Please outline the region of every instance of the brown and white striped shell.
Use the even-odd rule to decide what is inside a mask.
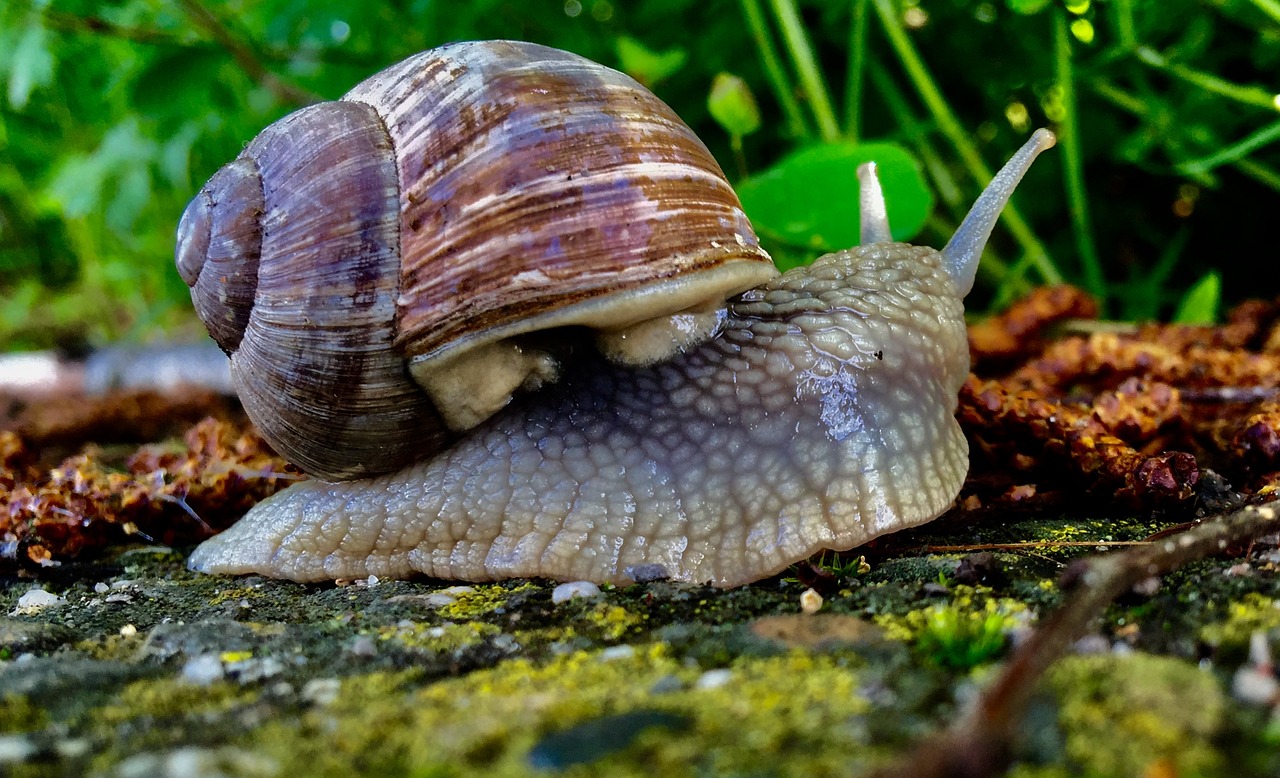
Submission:
[[[602,349],[618,362],[656,362],[712,334],[724,299],[776,275],[716,162],[690,129],[657,97],[623,74],[572,54],[530,43],[486,41],[450,44],[412,57],[358,84],[342,100],[305,107],[268,127],[233,161],[216,173],[187,208],[178,230],[177,265],[211,334],[231,357],[233,376],[246,409],[271,443],[286,457],[318,476],[338,480],[394,470],[447,444],[450,428],[465,430],[505,404],[512,391],[555,378],[555,359],[521,337],[537,331],[574,325],[596,329]]]

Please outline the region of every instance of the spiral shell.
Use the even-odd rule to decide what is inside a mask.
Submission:
[[[280,453],[316,475],[337,480],[393,470],[447,445],[449,430],[470,427],[506,403],[512,390],[554,378],[554,356],[535,348],[524,336],[547,329],[579,325],[597,330],[606,353],[619,362],[656,362],[712,334],[724,299],[776,275],[721,171],[703,144],[660,100],[627,76],[566,52],[528,43],[485,41],[450,44],[412,57],[360,83],[341,100],[305,108],[268,127],[206,185],[189,206],[178,229],[177,263],[199,314],[230,359],[246,411]]]

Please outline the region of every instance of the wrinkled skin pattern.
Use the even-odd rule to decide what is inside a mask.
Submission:
[[[731,302],[721,335],[671,362],[638,371],[592,362],[554,388],[516,403],[436,457],[384,477],[341,483],[303,482],[262,503],[235,526],[201,546],[191,558],[192,568],[215,573],[257,573],[305,581],[421,573],[447,579],[484,580],[523,576],[627,582],[632,565],[659,564],[676,580],[733,586],[768,576],[823,548],[848,549],[883,534],[931,520],[951,506],[967,472],[967,444],[952,414],[969,364],[962,303],[933,249],[884,242],[826,256],[807,268],[795,269]]]

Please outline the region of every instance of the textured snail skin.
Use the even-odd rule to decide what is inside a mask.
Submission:
[[[303,482],[262,503],[232,528],[202,545],[189,560],[194,569],[214,573],[258,573],[304,581],[420,573],[448,579],[483,580],[525,576],[627,582],[629,567],[658,563],[676,580],[731,586],[765,577],[822,548],[847,549],[879,535],[928,521],[949,508],[967,473],[967,444],[953,416],[958,389],[969,369],[962,301],[938,251],[896,243],[880,243],[826,256],[808,268],[793,270],[731,302],[719,337],[670,362],[638,371],[592,362],[555,390],[516,403],[435,458],[387,476],[343,483]]]

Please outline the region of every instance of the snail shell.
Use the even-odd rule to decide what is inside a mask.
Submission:
[[[454,431],[472,427],[505,405],[514,391],[555,379],[557,358],[529,337],[540,330],[572,326],[591,328],[602,351],[618,364],[655,363],[707,339],[719,327],[723,300],[777,275],[719,167],[691,130],[659,99],[627,76],[570,53],[524,42],[484,41],[451,44],[416,55],[362,82],[340,100],[303,108],[267,128],[208,182],[185,211],[178,230],[177,265],[201,318],[231,360],[234,380],[249,416],[281,454],[317,476],[340,480],[391,471],[444,447]]]

